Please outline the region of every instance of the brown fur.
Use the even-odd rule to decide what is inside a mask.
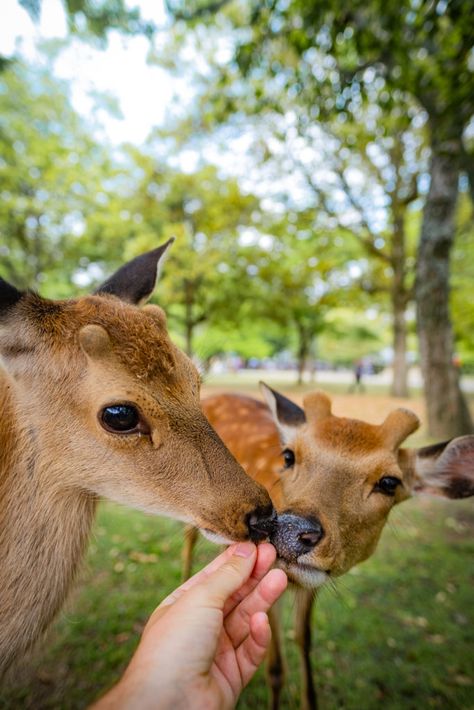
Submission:
[[[295,453],[297,464],[293,470],[282,471],[282,446],[276,425],[269,410],[263,403],[241,395],[220,395],[206,399],[202,403],[204,413],[230,450],[249,475],[267,488],[277,509],[281,512],[288,510],[298,515],[317,517],[322,523],[326,534],[305,562],[338,576],[373,553],[391,507],[409,496],[410,480],[398,489],[394,498],[371,493],[375,483],[385,474],[403,478],[403,472],[399,467],[398,454],[386,440],[384,425],[379,426],[331,415],[326,395],[316,393],[305,398],[306,425],[295,427],[290,447]],[[406,432],[416,427],[418,420],[410,413],[405,421],[401,416],[400,429]]]
[[[316,392],[304,397],[304,411],[295,412],[296,404],[286,417],[283,404],[274,399],[269,388],[264,388],[271,411],[261,402],[242,395],[218,395],[202,401],[203,411],[225,443],[249,475],[267,488],[278,511],[287,511],[319,520],[324,528],[324,536],[311,552],[304,556],[303,564],[329,572],[331,577],[340,576],[373,553],[392,507],[408,498],[415,492],[425,491],[449,497],[461,497],[474,494],[474,437],[463,437],[439,446],[418,450],[399,449],[400,443],[418,427],[418,419],[412,412],[402,409],[393,411],[380,426],[361,421],[332,416],[330,399],[324,393]],[[297,595],[296,618],[296,639],[301,651],[303,680],[302,703],[305,708],[316,707],[316,696],[310,672],[309,652],[311,645],[309,624],[315,591],[300,588]],[[269,661],[269,675],[274,707],[278,707],[282,681],[282,664],[278,615],[271,612],[273,638]],[[393,476],[403,481],[392,498],[377,491],[373,487],[384,476]],[[295,453],[296,465],[291,469],[283,470],[282,449],[287,447]],[[189,531],[184,555],[190,570],[192,538]],[[304,582],[304,576],[287,569],[296,584]],[[291,419],[301,422],[292,426]]]
[[[270,506],[268,494],[245,474],[203,417],[199,404],[199,376],[189,359],[169,340],[162,310],[156,307],[137,308],[112,296],[98,295],[70,301],[52,302],[28,293],[0,316],[0,407],[0,675],[28,651],[47,628],[65,600],[87,545],[98,499],[103,496],[154,513],[161,513],[202,526],[230,539],[248,539],[246,516],[257,508]],[[122,435],[105,431],[98,419],[103,406],[124,402],[136,405],[146,421],[148,432]]]

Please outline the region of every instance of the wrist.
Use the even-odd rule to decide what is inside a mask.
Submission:
[[[150,682],[150,676],[144,678],[126,674],[123,678],[101,698],[88,709],[91,710],[137,710],[138,707],[142,710],[188,710],[189,704],[179,688],[179,684],[168,682]]]

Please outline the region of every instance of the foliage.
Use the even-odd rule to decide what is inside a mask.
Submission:
[[[388,112],[385,103],[386,89],[379,85],[370,87],[337,110],[322,98],[323,87],[328,82],[344,81],[328,48],[316,47],[301,55],[291,49],[291,39],[286,35],[266,33],[259,23],[243,31],[247,20],[246,5],[239,10],[229,11],[230,23],[217,16],[206,30],[209,37],[223,28],[234,54],[234,62],[219,62],[219,46],[208,42],[213,49],[206,49],[202,26],[196,26],[192,40],[176,31],[175,43],[184,45],[184,55],[193,51],[204,51],[210,68],[205,77],[197,77],[200,89],[191,120],[186,120],[175,130],[174,136],[188,131],[191,142],[196,142],[196,124],[219,135],[220,125],[245,133],[251,127],[253,160],[259,162],[260,174],[273,177],[274,184],[286,185],[282,175],[292,175],[293,192],[301,193],[299,206],[291,205],[291,196],[282,202],[286,208],[304,210],[311,206],[319,229],[344,238],[344,248],[349,249],[351,240],[359,245],[359,286],[382,302],[388,301],[392,312],[396,393],[402,396],[406,392],[405,313],[413,295],[416,239],[407,239],[406,226],[410,209],[420,197],[419,185],[427,164],[425,114],[407,94],[401,94]],[[255,53],[254,62],[242,63],[242,52]],[[260,44],[253,38],[261,31],[265,37]],[[177,70],[182,69],[183,60],[175,59]],[[279,9],[273,7],[272,14],[278,15]]]
[[[381,350],[389,346],[390,342],[390,329],[387,317],[382,314],[370,321],[363,312],[358,313],[353,307],[331,309],[327,319],[327,326],[318,338],[318,356],[323,360],[339,365],[352,367],[356,361],[369,356],[378,357]]]
[[[243,230],[252,225],[253,215],[258,208],[258,202],[253,196],[243,193],[236,180],[226,180],[220,177],[216,168],[208,165],[192,173],[182,173],[159,163],[152,155],[130,150],[130,157],[133,163],[129,168],[129,175],[121,176],[125,189],[122,195],[109,194],[107,212],[91,222],[87,241],[95,243],[100,239],[109,245],[108,249],[102,248],[109,260],[113,255],[119,260],[132,257],[171,237],[176,237],[176,243],[172,247],[159,291],[159,300],[165,307],[172,323],[183,334],[187,351],[192,352],[192,341],[196,327],[208,322],[237,322],[240,316],[240,306],[245,297],[249,297],[250,284],[246,268],[245,251],[240,244],[239,237]],[[118,213],[122,217],[118,226],[114,206],[118,199],[121,203]]]
[[[388,114],[407,93],[417,98],[430,116],[441,118],[456,115],[457,121],[464,125],[473,114],[471,51],[472,47],[472,27],[470,21],[470,4],[462,0],[440,4],[423,1],[415,5],[409,0],[381,4],[375,0],[368,2],[357,0],[349,5],[343,0],[297,0],[281,3],[252,1],[242,4],[231,4],[226,14],[235,28],[246,29],[237,35],[234,57],[240,71],[251,79],[265,76],[294,96],[306,95],[315,106],[314,119],[327,113],[351,111],[354,103],[383,87],[387,90],[378,99]],[[192,16],[193,2],[187,4],[188,17]],[[172,12],[175,6],[171,0],[168,4]],[[178,2],[176,9],[178,17],[181,9]],[[325,73],[324,67],[333,70]],[[271,85],[268,97],[271,101]]]
[[[390,285],[393,309],[395,365],[394,391],[403,392],[405,334],[404,311],[411,297],[404,232],[407,205],[417,196],[418,181],[413,157],[403,166],[403,134],[414,117],[427,121],[427,144],[431,150],[430,171],[431,187],[426,193],[416,266],[415,292],[421,357],[431,428],[443,437],[470,430],[472,426],[452,363],[452,331],[448,304],[449,257],[454,238],[453,218],[458,194],[458,177],[461,166],[472,178],[472,156],[462,137],[474,114],[471,7],[464,1],[440,3],[403,1],[399,3],[357,0],[349,5],[339,0],[291,0],[282,3],[250,1],[246,3],[225,3],[223,13],[206,13],[202,3],[188,5],[184,16],[180,1],[176,6],[176,16],[194,20],[194,35],[201,44],[205,34],[203,17],[212,37],[224,28],[228,33],[228,61],[220,59],[221,47],[211,55],[210,69],[200,83],[206,88],[189,128],[201,116],[204,125],[220,122],[242,126],[242,115],[249,116],[253,127],[261,115],[277,115],[277,123],[283,127],[289,116],[293,121],[292,131],[303,143],[304,154],[319,123],[326,132],[340,125],[347,141],[338,141],[349,156],[355,150],[356,162],[364,159],[364,148],[357,122],[362,117],[371,131],[371,121],[386,128],[385,139],[392,138],[397,176],[384,186],[386,199],[382,209],[392,223],[392,252],[386,271],[394,270]],[[329,183],[330,199],[320,200],[327,218],[347,218],[347,201],[351,212],[361,214],[363,231],[357,236],[372,257],[387,258],[377,244],[388,242],[364,215],[364,203],[352,189],[345,165],[336,169],[340,181]],[[310,186],[319,198],[323,192],[313,176],[321,154],[309,166],[303,165]],[[336,166],[341,164],[337,145],[328,149]],[[368,193],[379,178],[371,176]],[[346,197],[346,203],[340,199],[341,191]],[[380,167],[372,159],[370,167]]]
[[[369,307],[381,316],[388,311],[387,296],[392,277],[390,269],[393,210],[386,208],[397,199],[405,200],[404,225],[406,243],[405,288],[410,292],[414,249],[419,228],[419,201],[412,202],[420,179],[419,164],[425,160],[423,123],[417,123],[418,111],[388,117],[361,103],[345,121],[327,121],[325,129],[310,126],[310,107],[300,104],[300,122],[291,117],[291,97],[279,96],[286,113],[282,124],[275,107],[267,109],[251,143],[254,158],[261,164],[262,185],[269,196],[263,200],[261,186],[224,175],[220,169],[201,162],[193,172],[183,172],[171,158],[179,137],[175,132],[155,136],[143,150],[128,146],[116,151],[92,138],[92,125],[79,118],[71,107],[67,85],[52,77],[47,60],[34,68],[15,62],[0,76],[0,216],[2,273],[20,286],[40,287],[45,295],[66,296],[91,287],[124,261],[172,236],[176,236],[158,293],[158,301],[167,309],[172,329],[181,344],[205,361],[221,352],[263,357],[291,348],[303,365],[321,344],[329,357],[347,361],[387,344],[385,339],[356,343],[369,330],[364,312]],[[469,254],[471,234],[467,226],[470,211],[461,204],[460,250],[454,260],[455,287],[452,302],[459,324],[455,328],[464,362],[474,348],[470,340]],[[352,309],[360,320],[362,331],[348,322],[335,328],[328,314],[341,305]],[[337,351],[338,337],[344,344],[345,356]],[[325,171],[318,170],[318,159],[325,165]],[[344,192],[344,181],[352,183]]]
[[[144,34],[151,37],[155,29],[152,23],[142,21],[138,7],[130,9],[125,0],[63,0],[63,5],[71,32],[94,36],[98,38],[104,38],[109,30],[115,29],[127,34]],[[25,8],[32,19],[36,22],[41,16],[42,0],[19,0],[20,5]]]
[[[80,256],[76,249],[78,238],[84,231],[87,213],[95,207],[94,202],[102,178],[108,164],[107,158],[71,107],[66,86],[50,76],[48,66],[29,67],[16,63],[0,75],[0,230],[2,238],[1,255],[5,276],[21,287],[38,287],[40,283],[45,293],[63,293],[67,288],[63,271]]]

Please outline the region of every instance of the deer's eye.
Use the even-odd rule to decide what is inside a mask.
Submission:
[[[116,404],[105,407],[100,414],[100,421],[103,427],[107,430],[116,433],[127,434],[140,432],[145,433],[146,427],[137,408],[129,404]]]
[[[384,476],[375,484],[374,491],[382,493],[385,495],[393,497],[395,494],[397,487],[402,483],[400,479],[396,477],[392,476]]]
[[[295,463],[295,457],[294,452],[289,449],[285,449],[282,453],[284,461],[284,469],[288,469],[293,467]]]

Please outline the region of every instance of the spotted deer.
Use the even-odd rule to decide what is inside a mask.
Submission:
[[[330,398],[320,391],[306,395],[303,409],[263,383],[261,389],[268,405],[247,396],[224,394],[204,399],[202,403],[203,412],[224,442],[249,475],[268,489],[281,521],[296,516],[283,536],[278,532],[273,540],[277,545],[280,557],[279,563],[296,587],[295,636],[300,652],[302,675],[302,707],[306,710],[317,708],[317,702],[310,661],[311,635],[310,619],[316,590],[328,580],[341,575],[373,554],[392,507],[419,493],[426,492],[451,498],[462,498],[474,495],[474,436],[467,436],[419,449],[400,448],[401,443],[420,426],[417,415],[405,409],[394,410],[380,426],[332,415]],[[283,681],[283,667],[279,624],[276,610],[272,610],[270,617],[273,635],[267,666],[272,708],[278,708]],[[196,531],[188,526],[184,550],[184,575],[189,576]]]
[[[65,600],[85,552],[98,501],[107,498],[153,514],[160,514],[190,522],[219,540],[232,541],[263,538],[276,520],[267,490],[247,476],[208,423],[199,406],[199,375],[190,360],[173,344],[168,336],[164,312],[156,305],[143,305],[154,289],[158,268],[169,242],[123,266],[92,295],[61,301],[48,300],[32,292],[21,292],[0,278],[0,676],[31,648],[49,626]]]

